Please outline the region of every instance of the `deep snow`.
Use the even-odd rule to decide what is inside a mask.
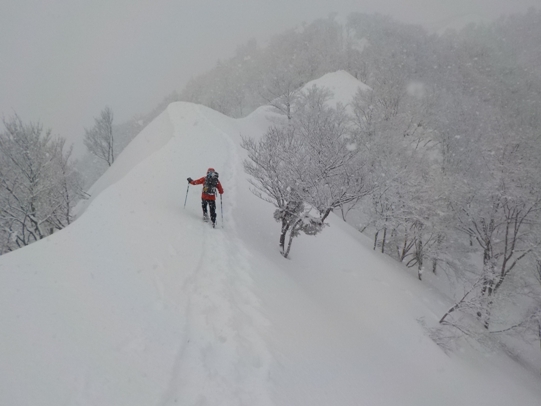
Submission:
[[[467,348],[448,357],[429,337],[419,321],[434,324],[450,304],[391,259],[371,250],[371,241],[332,215],[327,229],[316,237],[301,236],[294,243],[290,261],[281,257],[278,251],[278,225],[272,218],[273,207],[252,195],[242,168],[243,152],[239,147],[240,135],[260,137],[269,125],[269,109],[261,108],[243,120],[231,119],[201,105],[175,102],[154,121],[124,150],[113,166],[91,189],[92,200],[80,205],[81,217],[68,228],[28,247],[0,257],[0,405],[102,405],[121,406],[210,405],[352,405],[440,406],[445,405],[541,405],[540,379],[497,352],[481,353]],[[222,220],[218,202],[219,229],[202,222],[199,203],[200,187],[190,187],[185,210],[186,177],[201,177],[210,165],[217,169],[224,187]],[[365,86],[342,71],[316,81],[337,91],[336,99],[346,103],[354,84]]]

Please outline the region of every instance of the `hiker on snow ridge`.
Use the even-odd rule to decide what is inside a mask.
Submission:
[[[203,184],[202,199],[202,203],[203,217],[204,221],[208,221],[207,206],[208,205],[210,209],[210,218],[213,225],[215,227],[216,217],[216,188],[220,194],[220,195],[224,193],[222,186],[218,178],[218,173],[212,168],[208,168],[207,175],[196,180],[187,177],[188,182],[193,185]]]

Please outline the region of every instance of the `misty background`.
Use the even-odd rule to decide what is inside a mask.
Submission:
[[[326,220],[332,212],[365,236],[372,249],[393,258],[429,288],[443,293],[447,308],[439,310],[429,337],[448,352],[463,338],[488,347],[501,348],[537,376],[541,359],[541,207],[541,14],[536,3],[480,0],[472,2],[397,1],[377,2],[285,2],[237,1],[224,4],[176,2],[51,2],[46,5],[30,1],[13,3],[0,10],[1,72],[0,105],[5,131],[0,131],[0,256],[43,239],[70,225],[101,190],[151,152],[147,140],[156,145],[171,135],[168,124],[181,125],[174,131],[183,136],[196,137],[196,122],[185,120],[182,111],[207,112],[221,122],[246,123],[246,127],[228,127],[227,134],[237,137],[248,158],[242,164],[256,195],[276,207],[272,219],[281,222],[279,252],[288,259],[293,239],[303,233],[312,236],[326,229]],[[235,174],[230,160],[225,168],[215,156],[227,155],[216,143],[202,138],[202,154],[194,154],[189,144],[181,149],[202,165],[221,166],[222,180]],[[187,172],[176,165],[168,189],[180,208]],[[76,142],[75,155],[68,144]],[[195,168],[191,160],[181,165]]]
[[[297,1],[285,0],[231,0],[224,2],[208,1],[138,0],[96,1],[90,2],[67,0],[3,0],[0,14],[0,113],[4,116],[19,115],[23,121],[41,122],[45,127],[76,145],[75,154],[80,155],[86,150],[81,142],[85,128],[89,128],[106,104],[114,111],[116,124],[154,109],[166,95],[182,89],[190,79],[211,69],[219,59],[231,57],[236,48],[253,37],[261,47],[274,34],[335,13],[339,21],[352,12],[387,14],[402,22],[422,25],[432,33],[472,21],[492,20],[503,14],[526,11],[528,7],[538,5],[539,0],[437,0],[369,0]]]

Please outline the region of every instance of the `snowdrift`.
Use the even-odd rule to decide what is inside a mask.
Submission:
[[[245,119],[235,120],[200,105],[175,102],[131,143],[91,191],[92,201],[80,206],[81,217],[66,229],[24,249],[0,257],[0,405],[109,405],[113,406],[186,405],[326,405],[401,405],[405,406],[464,405],[540,405],[541,391],[539,379],[501,355],[466,352],[449,357],[429,339],[419,320],[435,323],[449,304],[390,259],[371,250],[370,242],[336,217],[330,218],[330,227],[317,237],[300,237],[295,243],[291,260],[282,259],[278,251],[278,225],[272,219],[273,207],[252,195],[242,168],[243,152],[239,147],[240,135],[259,136],[269,127],[268,110],[261,108]],[[210,165],[218,170],[224,188],[223,215],[218,215],[219,229],[213,229],[201,221],[199,188],[190,186],[186,206],[187,177],[201,177]],[[314,82],[333,88],[342,103],[364,85],[342,71]]]

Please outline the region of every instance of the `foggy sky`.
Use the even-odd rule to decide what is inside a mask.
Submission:
[[[25,122],[38,120],[58,134],[72,141],[83,138],[84,127],[91,128],[94,118],[107,105],[113,109],[116,123],[128,120],[136,114],[149,112],[168,94],[183,87],[190,78],[210,69],[218,59],[231,57],[237,46],[255,37],[261,45],[272,35],[305,22],[325,17],[335,11],[342,20],[349,12],[384,13],[408,23],[419,23],[432,28],[463,15],[470,15],[482,19],[493,19],[502,14],[526,11],[529,6],[541,6],[540,0],[206,0],[0,0],[0,115],[8,116],[17,112]]]

